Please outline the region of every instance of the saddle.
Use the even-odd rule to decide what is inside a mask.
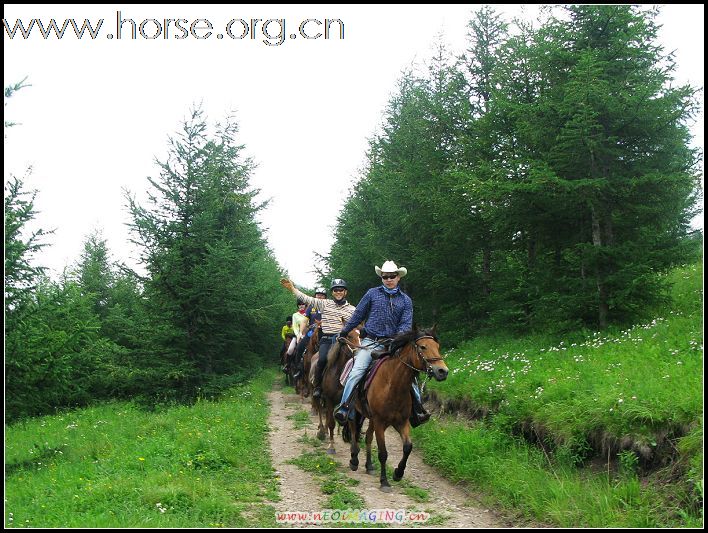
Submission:
[[[383,361],[387,359],[388,355],[375,360],[374,360],[367,371],[364,378],[359,385],[359,387],[363,383],[362,391],[366,391]],[[340,376],[340,382],[343,387],[345,385],[354,363],[354,358],[351,358],[346,364]]]
[[[381,365],[389,356],[384,357],[375,360],[368,370],[364,380],[364,384],[363,391],[366,392]]]

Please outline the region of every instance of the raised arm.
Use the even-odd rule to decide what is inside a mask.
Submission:
[[[298,298],[304,302],[308,305],[312,306],[315,310],[320,311],[324,308],[324,304],[325,300],[319,299],[309,296],[297,289],[289,279],[281,279],[280,282],[282,286],[288,290]]]

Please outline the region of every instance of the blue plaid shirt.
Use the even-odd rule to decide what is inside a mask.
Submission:
[[[358,304],[354,313],[342,330],[340,335],[345,336],[366,318],[365,328],[369,337],[393,337],[400,333],[412,329],[413,306],[411,298],[399,289],[396,294],[390,295],[386,293],[382,285],[371,289],[367,292]]]

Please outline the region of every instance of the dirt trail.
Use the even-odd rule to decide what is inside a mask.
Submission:
[[[379,474],[378,465],[375,475],[367,475],[364,468],[365,456],[365,444],[360,453],[360,469],[353,473],[349,468],[349,445],[343,442],[340,435],[335,435],[336,454],[329,456],[341,465],[340,471],[359,481],[358,485],[348,488],[356,493],[364,500],[366,509],[377,509],[432,510],[431,525],[419,524],[414,527],[459,528],[483,528],[506,527],[507,525],[490,510],[478,503],[468,492],[444,479],[422,460],[415,447],[408,461],[404,479],[415,486],[429,491],[429,500],[423,503],[417,502],[406,494],[399,483],[392,482],[393,492],[385,493],[379,490]],[[282,502],[273,503],[277,511],[321,511],[327,497],[320,491],[320,483],[310,474],[293,465],[288,465],[286,461],[313,450],[312,444],[297,441],[300,436],[316,437],[318,417],[311,414],[309,423],[305,428],[295,429],[295,421],[286,417],[300,411],[310,412],[309,398],[303,404],[297,395],[284,391],[279,381],[269,395],[272,408],[269,423],[271,427],[270,444],[275,469],[279,472]],[[386,440],[390,464],[395,467],[402,456],[401,438],[391,427],[386,435]],[[325,454],[326,443],[320,453]],[[303,523],[293,527],[304,527]],[[403,524],[408,527],[414,524]],[[374,457],[376,452],[374,443]]]

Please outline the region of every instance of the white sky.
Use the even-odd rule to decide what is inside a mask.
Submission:
[[[56,230],[34,262],[50,268],[55,274],[79,258],[85,238],[94,229],[101,229],[114,258],[137,268],[137,252],[128,241],[130,219],[121,190],[127,188],[143,200],[149,184],[146,177],[160,175],[154,159],[165,160],[168,135],[175,135],[193,103],[201,103],[211,122],[222,119],[233,109],[240,127],[240,141],[258,165],[250,181],[272,204],[259,216],[275,256],[296,283],[313,287],[315,279],[312,269],[314,253],[328,254],[338,211],[365,160],[368,139],[376,132],[402,71],[412,64],[423,66],[431,55],[440,34],[451,52],[459,55],[466,45],[466,24],[475,5],[295,5],[166,6],[162,5],[4,5],[4,18],[12,24],[21,18],[27,27],[31,18],[79,21],[105,19],[98,39],[77,39],[70,27],[63,39],[44,39],[36,32],[27,39],[4,37],[4,87],[27,77],[31,85],[6,101],[6,118],[22,124],[6,131],[4,175],[24,176],[29,165],[34,169],[26,180],[26,189],[36,189],[37,226]],[[660,39],[667,50],[677,50],[677,82],[703,87],[704,39],[704,6],[675,5],[662,7]],[[209,19],[214,28],[210,39],[129,39],[130,23],[124,24],[121,40],[106,38],[115,31],[118,10],[124,19],[132,19],[139,25],[144,19]],[[267,27],[272,40],[262,35],[262,22],[257,23],[255,39],[215,39],[231,19],[285,19],[285,40],[281,45],[267,46],[263,41],[277,42],[281,24],[275,21]],[[306,40],[296,33],[302,20],[342,19],[345,36]],[[696,146],[703,148],[703,109],[693,129]],[[521,14],[520,5],[501,5],[494,8],[511,16]],[[312,37],[325,29],[310,21],[304,31]],[[145,35],[154,35],[157,27],[149,21],[144,27]],[[231,32],[240,37],[243,28],[237,21]],[[202,36],[208,29],[195,29]],[[702,217],[694,223],[702,228]]]

